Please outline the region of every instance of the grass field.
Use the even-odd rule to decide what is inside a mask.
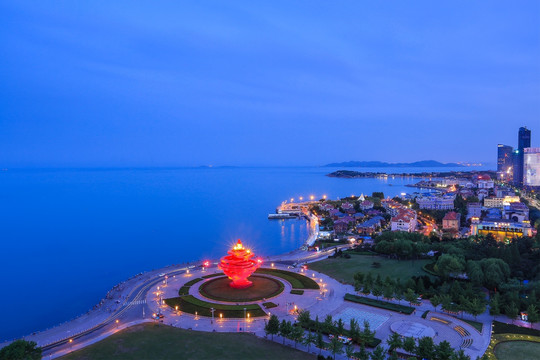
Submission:
[[[92,345],[61,358],[61,360],[95,360],[106,359],[125,360],[179,359],[289,359],[315,359],[315,356],[269,341],[244,333],[219,333],[190,331],[157,324],[147,324],[132,327]]]
[[[216,310],[214,315],[217,320],[221,314],[225,318],[244,318],[244,307],[251,317],[262,317],[268,315],[257,304],[229,305],[207,302],[196,298],[188,294],[187,296],[165,299],[165,303],[172,308],[179,307],[179,311],[195,314],[202,316],[210,317],[212,316],[211,309],[213,308]]]
[[[320,272],[330,276],[339,281],[351,284],[355,284],[353,277],[355,273],[360,272],[366,273],[371,272],[376,276],[379,274],[383,280],[387,276],[393,279],[400,278],[403,282],[413,276],[429,275],[422,270],[422,266],[432,261],[430,260],[400,260],[388,259],[379,256],[359,255],[355,255],[348,259],[343,258],[327,259],[309,264],[309,268]],[[381,264],[380,268],[371,268],[372,262],[377,262]]]
[[[527,341],[506,341],[498,344],[495,348],[495,355],[498,360],[534,360],[540,358],[540,343],[531,342]]]
[[[479,333],[482,333],[483,329],[483,324],[479,322],[471,320],[463,319],[461,320],[469,324],[475,328]]]
[[[294,289],[320,289],[319,285],[313,280],[310,278],[300,274],[284,270],[263,268],[256,269],[256,273],[263,274],[272,275],[283,279],[289,282]]]

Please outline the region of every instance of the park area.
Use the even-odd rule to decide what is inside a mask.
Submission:
[[[506,341],[498,344],[495,349],[495,355],[498,360],[529,360],[538,359],[540,355],[540,343],[527,341]]]
[[[65,360],[115,359],[119,360],[136,359],[260,359],[316,359],[313,355],[284,346],[278,343],[258,338],[253,335],[242,333],[220,333],[202,332],[180,329],[164,325],[152,324],[134,326],[109,337],[97,343],[63,357],[60,359]]]
[[[424,265],[433,262],[430,260],[402,260],[388,259],[384,257],[371,255],[357,255],[352,252],[350,258],[331,258],[316,262],[309,265],[310,269],[323,273],[341,282],[354,284],[354,274],[358,272],[366,273],[372,272],[375,277],[379,274],[383,280],[388,276],[392,279],[400,278],[402,282],[414,276],[430,275],[421,269]],[[378,266],[373,264],[378,262]]]

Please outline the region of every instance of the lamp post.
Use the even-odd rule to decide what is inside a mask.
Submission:
[[[244,311],[244,331],[245,333],[245,329],[247,325],[246,310],[245,306],[243,309]]]
[[[117,330],[119,325],[119,321],[117,318],[115,322],[116,324],[116,325]]]
[[[212,319],[211,323],[213,324],[214,322],[214,315],[215,309],[213,308],[210,309],[212,315]]]

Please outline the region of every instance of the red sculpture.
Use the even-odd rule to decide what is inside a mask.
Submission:
[[[240,289],[250,287],[253,283],[247,279],[262,263],[261,259],[254,260],[251,258],[255,255],[248,249],[244,248],[240,238],[234,247],[228,251],[228,255],[222,258],[218,266],[232,281],[230,284],[231,287]]]

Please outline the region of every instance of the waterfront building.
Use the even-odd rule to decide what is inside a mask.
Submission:
[[[499,180],[503,181],[508,182],[512,181],[513,177],[512,169],[513,165],[513,147],[508,145],[498,144],[497,169],[497,173],[499,177]]]
[[[529,147],[529,148],[524,149],[524,185],[530,187],[540,187],[540,147],[533,148]]]
[[[442,222],[443,226],[443,230],[452,230],[459,231],[460,227],[460,221],[461,215],[458,213],[453,211],[449,211],[451,212],[446,213],[444,217]]]
[[[468,203],[467,206],[467,219],[474,217],[480,218],[481,216],[482,207],[481,203],[477,202],[473,203]]]
[[[450,210],[454,209],[454,204],[455,196],[450,194],[446,194],[441,196],[435,196],[421,197],[416,199],[417,204],[419,205],[420,209],[435,210]]]
[[[518,147],[515,152],[514,161],[514,184],[518,186],[522,186],[524,181],[524,148],[530,148],[531,144],[531,131],[525,127],[520,127],[518,134]]]
[[[415,232],[417,225],[417,219],[416,212],[412,210],[403,208],[398,211],[398,214],[391,219],[391,231],[396,231]]]
[[[477,218],[472,218],[471,227],[471,235],[484,235],[491,234],[499,241],[503,241],[506,239],[511,239],[515,237],[529,236],[533,236],[533,229],[528,221],[521,222],[516,222],[506,219],[493,219],[487,218],[482,221]]]

